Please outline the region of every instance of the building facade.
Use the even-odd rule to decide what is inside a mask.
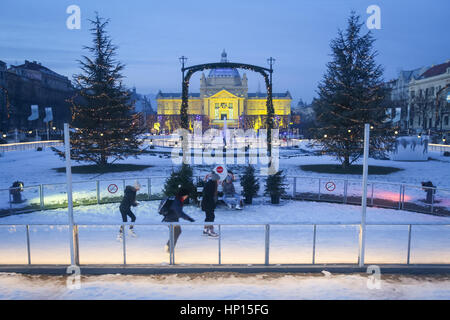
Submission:
[[[427,70],[417,79],[412,79],[409,85],[409,115],[408,119],[409,125],[409,129],[417,133],[441,134],[443,137],[448,136],[450,129],[450,60],[445,63],[433,66]]]
[[[69,105],[67,101],[73,94],[73,88],[70,80],[66,77],[58,74],[43,66],[39,63],[35,61],[32,62],[28,61],[21,65],[6,67],[5,63],[0,61],[0,111],[2,131],[6,131],[16,129],[23,130],[45,128],[46,124],[42,121],[45,117],[45,107],[52,107],[53,121],[52,126],[62,127],[62,123],[70,119],[70,112]],[[38,105],[39,118],[35,120],[29,121],[28,118],[31,114],[31,105]]]
[[[248,93],[248,80],[245,73],[241,76],[238,70],[233,68],[211,69],[207,77],[203,72],[200,81],[200,93],[189,93],[188,113],[192,128],[192,122],[201,119],[206,126],[217,128],[223,127],[225,120],[229,128],[251,128],[258,129],[264,127],[267,114],[266,99],[268,94],[259,92],[253,93]],[[164,93],[160,91],[157,96],[157,112],[161,125],[170,131],[179,127],[179,122],[181,103],[181,93]],[[292,98],[288,90],[284,93],[273,93],[273,104],[275,112],[275,122],[278,127],[285,128],[289,125]],[[225,50],[221,58],[221,62],[228,62]]]
[[[389,82],[389,86],[391,94],[390,95],[392,105],[391,106],[390,114],[393,119],[396,118],[398,110],[400,112],[399,119],[399,126],[401,130],[405,131],[408,129],[409,117],[409,86],[410,82],[414,79],[418,79],[429,67],[422,67],[413,70],[403,71],[405,70],[399,71],[399,77]]]

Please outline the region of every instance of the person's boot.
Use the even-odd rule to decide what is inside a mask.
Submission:
[[[137,236],[137,234],[135,232],[133,227],[131,226],[128,233],[130,236],[136,238]]]
[[[122,242],[123,242],[123,231],[121,226],[118,236],[117,234],[117,241]]]
[[[214,227],[212,226],[211,225],[208,229],[208,236],[213,237],[217,237],[220,235],[214,231]]]

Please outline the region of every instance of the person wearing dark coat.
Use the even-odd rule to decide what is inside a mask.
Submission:
[[[213,173],[208,180],[205,185],[203,191],[201,207],[204,212],[206,216],[205,218],[205,222],[214,222],[215,218],[214,210],[216,206],[217,200],[217,194],[218,182],[220,179],[219,175]],[[208,235],[217,238],[218,234],[214,232],[214,225],[205,225],[203,233],[204,235]]]
[[[180,188],[175,198],[169,208],[168,214],[164,216],[162,222],[179,222],[180,217],[181,218],[191,222],[195,222],[195,220],[188,215],[183,211],[183,204],[186,199],[189,195],[189,190],[184,188]],[[180,225],[173,225],[174,239],[173,247],[174,245],[174,248],[180,235],[182,231]],[[170,252],[170,238],[165,246],[166,252]]]
[[[136,217],[131,210],[131,206],[136,207],[138,204],[136,200],[136,195],[141,186],[137,181],[134,186],[126,186],[124,192],[124,196],[120,204],[119,209],[122,216],[122,221],[127,223],[127,217],[131,217],[131,222],[136,222]],[[133,229],[133,225],[130,225],[129,230],[131,236],[136,236]],[[122,240],[123,229],[121,225],[119,236],[119,240]]]

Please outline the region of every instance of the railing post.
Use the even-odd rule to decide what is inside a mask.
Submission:
[[[26,225],[26,232],[27,248],[28,264],[31,265],[31,255],[30,244],[30,240],[29,225]]]
[[[170,265],[174,265],[174,235],[173,224],[170,224],[169,229],[169,235],[170,253]]]
[[[436,189],[434,188],[430,189],[432,190],[432,194],[431,205],[431,213],[433,213],[434,209],[434,201],[435,193]]]
[[[297,177],[294,176],[293,191],[292,196],[295,197],[296,191]]]
[[[152,199],[151,198],[151,178],[148,178],[147,181],[148,187],[148,191],[147,189],[148,193],[148,200]]]
[[[221,230],[221,225],[218,225],[219,238],[218,239],[218,264],[221,265],[221,233],[222,235]]]
[[[123,245],[123,264],[126,265],[126,239],[125,224],[122,224],[122,229]]]
[[[401,185],[400,186],[399,197],[399,201],[398,208],[399,210],[402,209],[402,202],[404,189],[403,187],[405,186]]]
[[[411,236],[412,226],[410,223],[408,230],[408,240],[407,257],[407,263],[409,266],[410,262],[410,257],[411,241]]]
[[[345,205],[347,202],[347,192],[348,184],[348,180],[344,180],[344,201],[343,201]]]
[[[313,244],[312,261],[313,266],[315,263],[315,259],[316,243],[316,224],[314,224],[313,227]]]
[[[99,184],[99,180],[96,180],[96,196],[97,204],[100,204],[100,191]]]
[[[44,189],[43,184],[40,184],[40,189],[39,187],[40,193],[40,210],[44,210]]]
[[[373,206],[374,200],[374,184],[372,181],[371,186],[371,206]]]
[[[73,235],[74,239],[73,244],[74,242],[74,260],[76,265],[78,265],[80,264],[79,259],[79,234],[78,225],[74,225],[74,229]]]
[[[319,177],[318,183],[319,187],[318,185],[318,200],[320,200],[321,196],[321,180]]]
[[[265,264],[266,266],[269,265],[269,258],[270,240],[270,226],[271,225],[267,224],[265,226]]]

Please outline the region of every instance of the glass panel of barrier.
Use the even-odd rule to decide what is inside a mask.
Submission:
[[[112,180],[105,180],[99,181],[100,204],[101,203],[105,203],[120,202],[122,199],[124,192],[125,187],[124,184],[124,180],[114,179],[110,179]]]
[[[119,234],[120,226],[105,226],[83,225],[78,225],[79,235],[79,258],[80,264],[123,264],[123,243],[117,239]],[[128,233],[128,225],[126,231]]]
[[[30,232],[31,264],[70,264],[69,228],[65,225],[35,225],[30,227]]]
[[[270,264],[312,264],[313,239],[313,226],[307,226],[295,225],[291,226],[287,225],[270,225],[270,258],[269,260]]]
[[[331,179],[321,179],[321,185],[320,187],[321,191],[321,195],[320,199],[324,201],[340,202],[344,202],[345,180],[333,179],[329,178]]]
[[[151,199],[161,199],[164,197],[163,192],[164,186],[167,178],[163,177],[152,177],[151,180]]]
[[[221,237],[222,257],[222,264],[264,264],[265,260],[265,226],[234,226],[226,225],[221,227],[222,239]],[[218,239],[207,239],[206,240],[215,241]]]
[[[374,182],[373,184],[369,185],[367,197],[368,204],[372,204],[376,206],[382,207],[393,208],[399,208],[400,195],[401,189],[401,185],[392,184],[378,183]]]
[[[170,258],[169,253],[166,252],[164,247],[169,238],[169,230],[168,226],[135,225],[134,228],[137,237],[132,237],[128,232],[128,226],[126,229],[126,240],[127,264],[169,264]],[[185,229],[183,225],[183,234],[181,235],[180,242],[176,247],[176,255],[179,251],[177,249],[185,242]],[[196,246],[192,246],[191,252],[196,250]]]
[[[432,195],[427,196],[426,190],[430,190],[432,193],[432,189],[423,189],[419,187],[405,186],[404,199],[403,207],[405,210],[409,210],[418,212],[431,213],[432,199]]]
[[[134,186],[136,181],[138,181],[141,186],[140,190],[137,193],[136,197],[137,201],[143,201],[148,200],[148,180],[146,179],[127,179],[126,178],[125,183],[126,186],[131,185],[129,186]]]
[[[28,264],[27,244],[26,233],[26,226],[0,225],[0,264]]]
[[[359,226],[321,225],[317,225],[316,252],[316,263],[356,263],[358,260],[359,240]]]
[[[175,264],[218,264],[218,238],[212,238],[203,234],[204,226],[194,225],[181,225],[182,232],[175,247]],[[214,226],[214,230],[218,233],[218,226]],[[168,241],[168,238],[164,240]]]
[[[425,226],[417,225],[413,225],[411,235],[411,257],[410,263],[415,264],[446,264],[450,263],[450,226],[448,225]]]
[[[352,203],[361,204],[362,194],[362,182],[359,181],[349,180],[347,186],[347,203]],[[370,184],[368,184],[368,202],[370,199]]]
[[[62,208],[67,207],[67,187],[65,183],[61,184],[46,184],[42,185],[43,193],[43,197],[44,205],[45,209],[49,209]]]
[[[296,192],[296,196],[302,199],[318,199],[319,187],[319,178],[298,177],[297,180]]]
[[[89,181],[87,182],[73,182],[72,186],[73,200],[74,206],[97,204],[96,181]]]
[[[40,186],[34,186],[32,187],[25,187],[19,191],[15,189],[9,190],[8,189],[0,191],[0,215],[6,215],[13,214],[16,212],[28,212],[38,210],[40,210]]]
[[[365,264],[388,263],[400,263],[398,264],[406,263],[407,259],[408,237],[408,226],[368,225],[366,227],[365,258]]]
[[[437,188],[434,196],[433,205],[433,212],[437,214],[443,215],[450,216],[450,190],[445,190]]]

